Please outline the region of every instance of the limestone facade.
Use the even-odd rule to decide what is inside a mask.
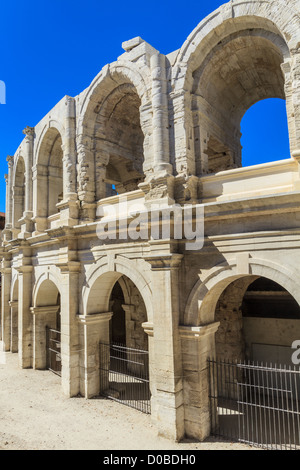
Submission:
[[[24,138],[14,155],[8,157],[6,220],[1,251],[2,262],[1,333],[7,351],[18,352],[20,368],[46,369],[46,327],[59,328],[61,333],[62,390],[68,396],[94,397],[100,394],[99,367],[99,342],[124,341],[127,346],[147,348],[149,352],[151,414],[160,434],[177,441],[187,436],[202,440],[210,434],[207,358],[217,356],[252,356],[256,344],[287,346],[300,337],[298,310],[300,303],[300,169],[300,0],[241,1],[232,0],[201,21],[180,49],[165,56],[139,37],[123,43],[124,53],[113,63],[105,65],[89,86],[76,97],[65,96],[39,123],[24,130]],[[105,206],[128,208],[123,201],[148,207],[199,206],[204,207],[204,246],[198,250],[191,249],[186,239],[178,239],[171,235],[163,238],[122,238],[120,225],[117,237],[101,240],[97,231]],[[287,160],[241,168],[240,121],[247,109],[259,100],[272,97],[285,98],[289,130],[291,157]],[[249,309],[264,296],[280,299],[282,307],[276,318],[250,315]],[[250,290],[260,280],[273,283]],[[284,309],[292,303],[296,312],[294,316]],[[127,212],[125,229],[135,217]]]

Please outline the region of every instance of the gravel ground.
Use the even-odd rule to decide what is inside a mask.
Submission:
[[[18,367],[18,359],[17,354],[5,353],[6,364],[0,364],[0,450],[174,450],[251,450],[252,448],[241,444],[226,442],[210,439],[202,443],[187,441],[180,443],[175,443],[157,436],[156,428],[151,423],[151,417],[135,410],[112,401],[103,399],[86,400],[82,398],[67,398],[62,394],[59,377],[48,371],[22,370]]]

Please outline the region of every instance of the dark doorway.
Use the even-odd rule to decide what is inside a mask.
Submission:
[[[124,299],[124,295],[121,287],[118,281],[113,288],[111,296],[111,303],[112,307],[111,308],[113,313],[111,331],[111,342],[126,345],[126,323],[125,312],[122,306],[125,302]]]

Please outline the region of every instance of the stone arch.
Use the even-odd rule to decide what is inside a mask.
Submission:
[[[184,317],[184,324],[196,326],[203,325],[214,322],[215,309],[221,294],[233,281],[251,276],[254,277],[264,277],[277,283],[283,287],[296,301],[300,306],[300,297],[297,278],[298,274],[280,265],[267,260],[251,258],[249,261],[249,272],[245,273],[239,272],[235,259],[214,267],[210,271],[205,277],[197,282],[191,292],[186,307]]]
[[[33,307],[36,307],[52,305],[56,305],[57,296],[54,296],[56,292],[60,293],[61,287],[60,289],[61,283],[59,277],[57,274],[49,271],[49,272],[41,274],[36,281],[33,289],[32,296],[32,303]]]
[[[15,274],[12,279],[10,293],[10,300],[13,301],[17,301],[18,299],[18,274]]]
[[[145,304],[147,312],[147,321],[151,323],[153,319],[152,304],[152,295],[149,283],[130,261],[122,257],[118,257],[115,261],[114,268],[110,266],[106,257],[102,257],[96,264],[96,266],[92,266],[86,276],[86,283],[82,291],[82,310],[85,315],[89,315],[108,312],[110,296],[114,285],[124,274],[136,286]],[[126,289],[124,291],[126,296]]]
[[[299,20],[299,8],[297,12],[296,2],[293,8],[283,2],[273,1],[268,1],[263,8],[261,0],[250,0],[246,1],[235,1],[223,5],[201,21],[188,37],[181,48],[178,55],[175,66],[176,70],[176,77],[180,77],[178,67],[184,68],[181,72],[181,76],[185,83],[184,88],[188,89],[188,80],[192,72],[189,68],[197,69],[196,57],[201,49],[201,56],[198,60],[202,61],[213,48],[228,35],[239,30],[251,29],[259,27],[282,36],[286,43],[289,51],[294,51],[300,39],[298,26]],[[187,76],[184,76],[183,71],[187,72]]]
[[[59,121],[52,119],[48,121],[48,123],[44,125],[41,131],[37,134],[36,139],[36,144],[34,156],[34,161],[36,164],[41,163],[41,154],[42,156],[41,146],[43,145],[44,139],[50,128],[51,129],[56,130],[61,136],[62,140],[64,140],[65,135],[65,131],[64,127]]]
[[[296,27],[299,22],[299,13],[276,2],[267,2],[267,8],[260,2],[254,0],[246,2],[231,2],[221,7],[201,22],[190,35],[180,50],[174,69],[174,89],[185,93],[186,125],[186,146],[194,149],[195,168],[193,170],[198,175],[224,170],[241,166],[240,122],[248,108],[262,99],[271,98],[286,98],[286,106],[288,118],[291,150],[295,149],[297,131],[290,75],[292,60],[300,37]]]
[[[104,197],[138,189],[138,184],[143,181],[152,163],[149,159],[149,134],[151,133],[149,103],[149,91],[144,74],[135,64],[117,62],[105,66],[89,87],[83,101],[80,113],[78,131],[78,155],[80,175],[78,183],[80,193],[89,191],[89,202],[98,201]],[[88,171],[88,180],[85,176]]]
[[[143,105],[149,104],[151,96],[150,88],[147,84],[147,78],[138,67],[131,63],[121,62],[114,62],[103,67],[99,74],[94,79],[90,85],[84,97],[80,111],[80,118],[78,132],[79,135],[84,134],[84,128],[88,127],[87,122],[93,115],[93,108],[99,101],[99,93],[103,87],[104,97],[107,93],[106,88],[108,84],[108,89],[112,89],[117,84],[114,81],[115,76],[124,77],[118,80],[121,83],[129,82],[135,87]]]

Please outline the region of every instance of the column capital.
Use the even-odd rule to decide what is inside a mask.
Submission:
[[[78,261],[67,261],[69,262],[61,263],[57,263],[56,266],[60,269],[61,273],[70,273],[68,274],[75,273],[79,273],[81,269],[81,263]]]
[[[35,128],[33,127],[28,126],[21,132],[28,137],[32,138],[33,137],[34,137],[35,132]]]
[[[14,162],[14,156],[8,155],[6,159],[7,160],[9,169],[12,169]]]
[[[103,322],[107,322],[112,318],[113,312],[107,312],[103,313],[85,315],[79,315],[78,318],[79,323],[80,323],[84,325],[92,325],[97,324]]]
[[[143,328],[145,333],[149,336],[153,336],[153,323],[151,322],[145,322],[143,323],[142,324],[142,328]]]
[[[216,333],[219,327],[220,323],[221,322],[214,322],[212,323],[200,326],[179,326],[179,332],[181,339],[191,339],[198,340],[202,337]]]

